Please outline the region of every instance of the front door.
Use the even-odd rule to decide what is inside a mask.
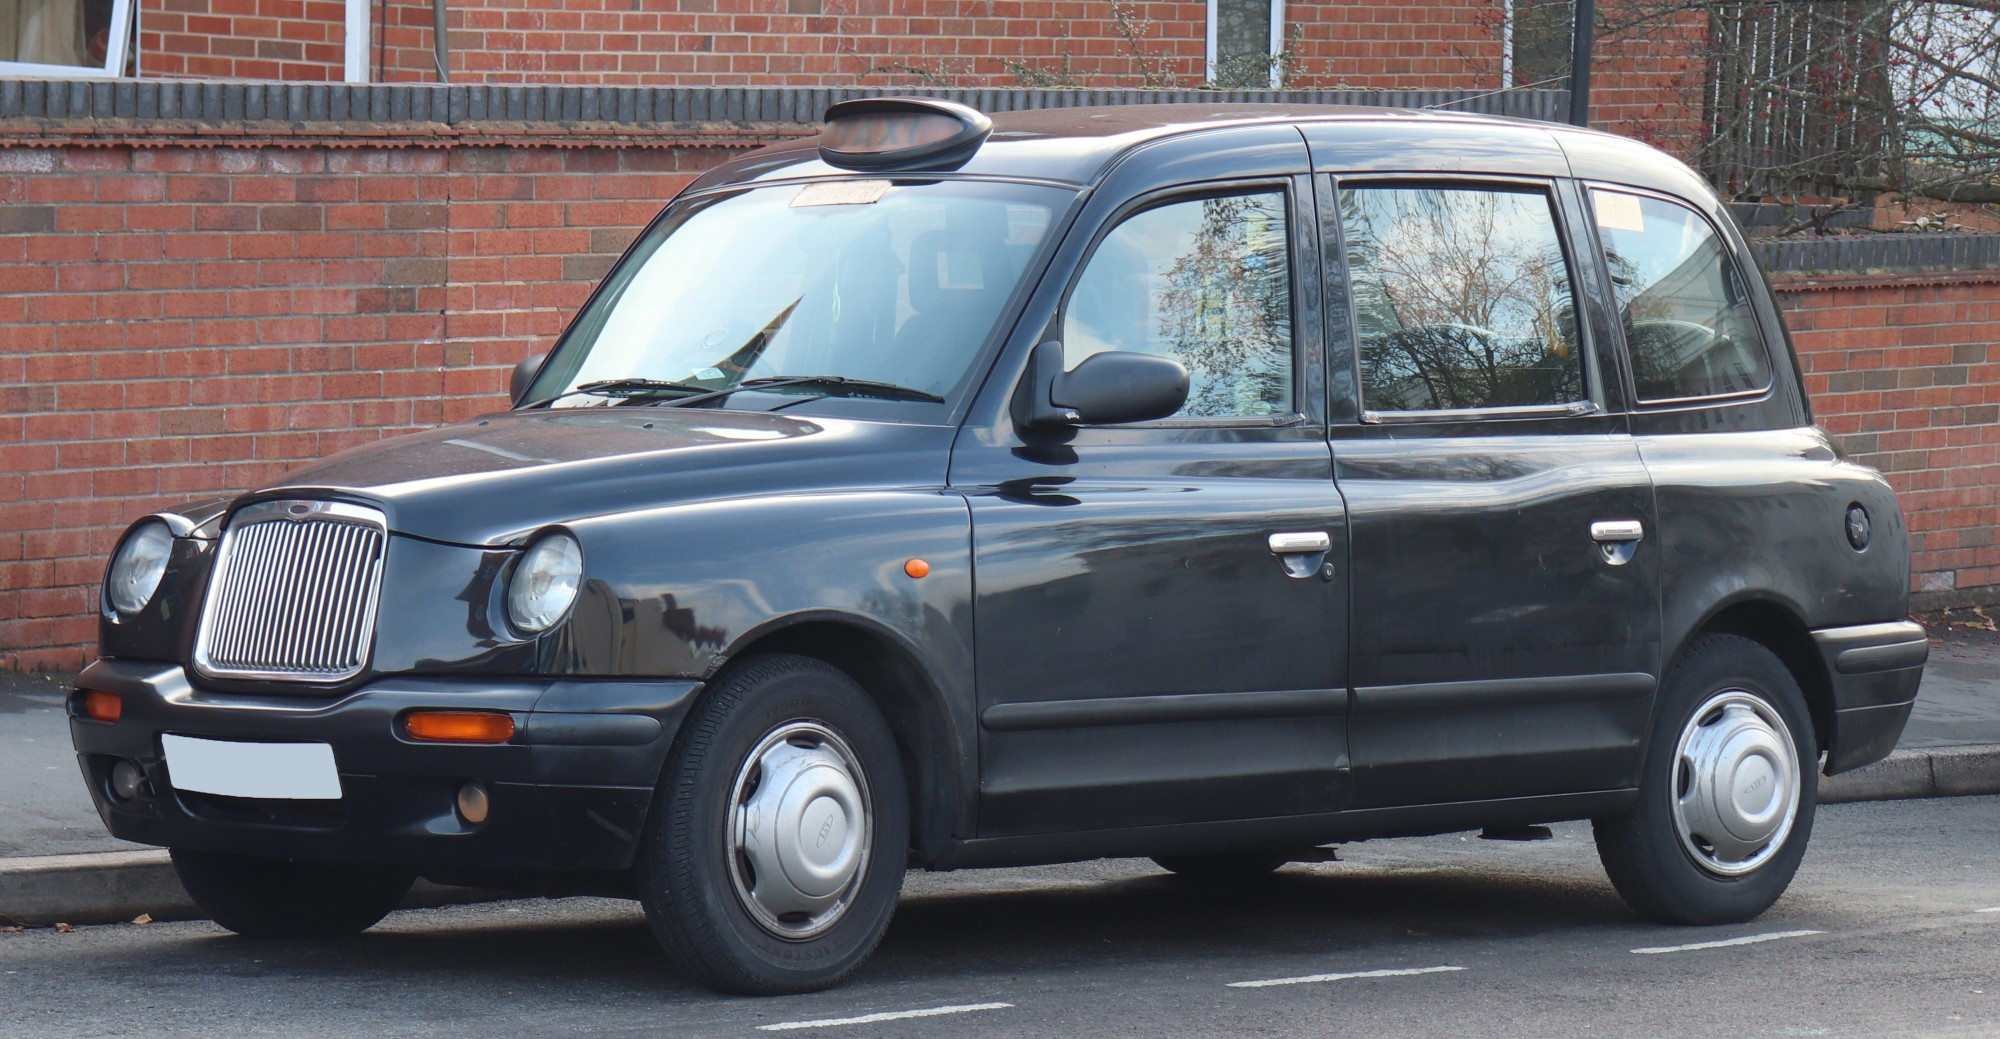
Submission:
[[[1621,789],[1633,786],[1659,668],[1658,536],[1651,483],[1624,422],[1614,355],[1596,352],[1611,338],[1591,326],[1577,255],[1588,257],[1577,201],[1561,183],[1528,179],[1342,178],[1336,191],[1350,322],[1334,354],[1354,365],[1355,419],[1332,430],[1337,479],[1347,503],[1354,563],[1351,745],[1356,808],[1391,807]]]
[[[1065,368],[1102,349],[1147,351],[1177,358],[1192,373],[1189,401],[1170,419],[1129,425],[962,436],[954,454],[952,481],[971,503],[976,591],[977,681],[981,721],[980,835],[988,837],[1309,814],[1336,809],[1345,756],[1345,516],[1334,486],[1319,397],[1317,310],[1298,298],[1315,273],[1313,207],[1306,177],[1183,187],[1146,196],[1081,226],[1107,226],[1064,287],[1050,334],[1061,338]]]

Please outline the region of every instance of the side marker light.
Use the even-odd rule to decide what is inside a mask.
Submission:
[[[83,698],[83,712],[86,717],[99,722],[112,723],[118,721],[122,714],[122,700],[117,694],[103,691],[87,691]]]
[[[412,740],[432,742],[477,743],[495,744],[509,742],[516,728],[510,715],[496,712],[454,711],[417,711],[403,716],[404,733]]]
[[[913,579],[921,579],[930,573],[930,566],[924,559],[912,558],[905,563],[904,572]]]

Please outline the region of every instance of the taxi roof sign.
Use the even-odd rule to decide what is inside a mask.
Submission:
[[[818,149],[823,161],[845,168],[867,170],[898,168],[918,169],[957,165],[972,154],[992,131],[989,117],[969,106],[933,98],[865,98],[836,103],[827,109]]]

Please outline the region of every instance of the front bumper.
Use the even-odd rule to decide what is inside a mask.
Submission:
[[[1911,711],[1928,654],[1928,638],[1923,628],[1910,621],[1822,629],[1812,633],[1831,685],[1834,709],[1824,774],[1833,775],[1873,763],[1888,755],[1899,739]]]
[[[492,870],[583,871],[623,869],[631,865],[656,782],[677,729],[701,683],[691,680],[483,679],[411,676],[385,678],[339,697],[245,696],[204,690],[175,664],[109,659],[95,662],[78,677],[78,690],[117,693],[123,705],[118,721],[103,724],[71,711],[71,732],[83,774],[101,818],[116,837],[147,844],[278,857]],[[223,740],[330,744],[343,795],[337,800],[293,800],[222,797],[174,789],[159,739],[164,733]],[[397,733],[397,717],[416,708],[500,710],[513,716],[516,732],[506,745],[461,745],[413,742]],[[455,808],[457,792],[468,780],[484,783],[492,810],[483,824],[466,823]],[[122,801],[111,792],[110,771],[119,758],[137,762],[147,779],[139,796]]]

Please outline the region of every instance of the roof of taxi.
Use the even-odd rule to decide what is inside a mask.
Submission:
[[[992,135],[954,172],[1085,185],[1102,175],[1120,157],[1143,144],[1180,135],[1261,124],[1329,123],[1354,125],[1357,134],[1366,133],[1366,126],[1390,124],[1406,129],[1418,127],[1448,139],[1457,129],[1536,142],[1543,148],[1587,139],[1630,158],[1666,157],[1641,144],[1604,133],[1561,124],[1466,113],[1355,106],[1218,103],[1200,104],[1177,103],[1060,108],[991,113]],[[723,184],[822,176],[852,176],[858,172],[825,163],[818,157],[816,136],[765,147],[718,167],[699,179],[694,190]],[[880,176],[898,171],[880,170],[862,175]],[[1551,174],[1568,172],[1554,167]]]

